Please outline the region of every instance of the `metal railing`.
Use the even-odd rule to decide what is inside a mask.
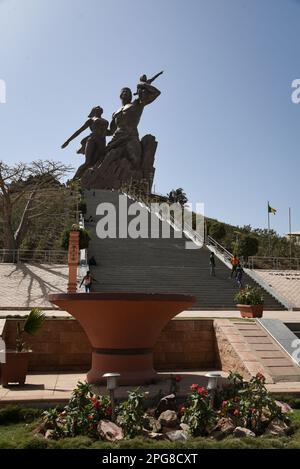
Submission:
[[[230,262],[233,256],[234,255],[223,246],[219,243],[213,238],[211,236],[207,235],[206,240],[206,244],[210,245],[223,257],[226,262]],[[243,259],[240,259],[241,264],[243,264]]]
[[[31,263],[29,262],[44,264],[68,264],[68,254],[66,251],[50,250],[32,250],[20,249],[16,250],[0,249],[0,263]]]
[[[277,270],[300,270],[300,258],[276,257],[267,257],[253,256],[248,258],[246,265],[248,268],[254,270],[254,269]]]

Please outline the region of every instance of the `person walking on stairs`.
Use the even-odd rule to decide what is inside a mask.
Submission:
[[[90,293],[93,281],[97,282],[97,280],[91,275],[90,271],[87,271],[86,275],[83,278],[81,282],[80,287],[84,284],[86,293]]]
[[[236,269],[236,281],[240,289],[241,287],[242,289],[242,281],[243,273],[243,269],[240,264],[239,264]]]
[[[237,268],[240,264],[240,262],[236,255],[233,255],[232,259],[231,257],[231,262],[232,268],[230,278],[233,278],[233,275],[235,279],[236,277],[236,272]]]
[[[210,257],[210,276],[211,276],[215,277],[216,276],[215,271],[215,259],[214,252],[211,252]]]

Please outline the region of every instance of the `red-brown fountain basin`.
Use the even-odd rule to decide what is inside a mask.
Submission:
[[[157,378],[157,374],[153,367],[153,348],[163,327],[174,317],[181,312],[191,307],[197,299],[192,296],[176,294],[150,294],[128,293],[72,293],[70,294],[55,294],[49,295],[50,301],[69,313],[77,319],[86,333],[92,346],[92,366],[86,377],[89,383],[104,383],[103,374],[109,372],[115,372],[120,373],[119,383],[129,385],[144,384],[154,382]]]

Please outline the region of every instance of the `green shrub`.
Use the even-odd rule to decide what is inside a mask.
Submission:
[[[9,405],[0,409],[0,425],[23,422],[31,422],[35,419],[41,415],[42,411],[39,409],[23,408],[19,406],[15,405]]]
[[[144,392],[142,392],[138,389],[128,393],[128,399],[120,404],[117,410],[118,420],[122,427],[126,438],[133,438],[139,434],[143,427],[145,410],[144,412],[144,404],[146,396]]]
[[[211,405],[211,397],[207,389],[196,384],[193,384],[191,387],[192,392],[188,399],[188,403],[187,407],[183,406],[182,410],[183,414],[182,421],[189,425],[191,435],[195,437],[198,436],[205,436],[214,425],[216,423],[217,417],[215,412]]]
[[[234,299],[237,304],[248,305],[254,305],[263,304],[264,302],[264,298],[262,294],[262,290],[256,287],[253,287],[249,285],[247,285],[236,294]]]

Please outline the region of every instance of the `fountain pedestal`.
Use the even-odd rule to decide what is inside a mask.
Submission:
[[[91,369],[86,376],[89,383],[101,384],[106,382],[102,375],[108,372],[118,372],[121,376],[118,380],[119,384],[133,385],[148,384],[157,381],[157,374],[153,367],[153,349],[159,335],[163,328],[171,319],[184,310],[190,308],[197,300],[191,296],[175,294],[149,294],[127,293],[71,293],[69,294],[53,294],[49,296],[50,301],[76,318],[86,333],[92,346],[92,362]]]

